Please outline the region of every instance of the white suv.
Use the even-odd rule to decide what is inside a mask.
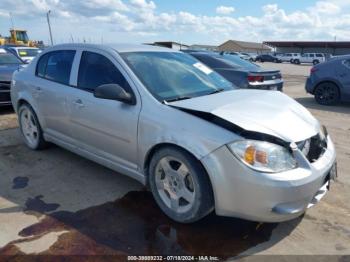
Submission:
[[[300,57],[300,54],[296,53],[287,53],[283,55],[280,58],[282,62],[288,62],[292,63],[295,61],[293,60]]]
[[[296,64],[305,63],[311,63],[315,65],[326,61],[326,58],[324,54],[320,53],[305,53],[300,56],[294,59],[294,63]]]

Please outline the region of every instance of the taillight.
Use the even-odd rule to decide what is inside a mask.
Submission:
[[[248,76],[248,82],[262,82],[264,81],[264,77],[262,76]]]
[[[310,71],[310,74],[312,74],[316,72],[317,71],[319,70],[315,67],[312,67]]]

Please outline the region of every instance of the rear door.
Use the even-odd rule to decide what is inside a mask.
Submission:
[[[122,166],[133,170],[137,170],[137,137],[138,119],[141,108],[141,104],[137,91],[130,78],[115,58],[108,53],[99,50],[91,49],[87,49],[80,52],[80,56],[79,69],[76,78],[76,86],[74,94],[70,98],[69,103],[71,110],[71,117],[72,131],[75,142],[79,147],[91,153],[108,161],[112,161]],[[118,84],[135,97],[137,101],[136,105],[131,105],[123,103],[119,101],[102,99],[94,97],[94,89],[102,84]]]
[[[312,63],[316,58],[315,54],[309,54],[308,61],[310,63]]]
[[[302,54],[300,60],[300,62],[305,63],[309,62],[308,61],[308,54]]]
[[[47,134],[55,135],[55,137],[67,140],[70,135],[70,129],[69,114],[67,108],[67,98],[72,90],[70,83],[71,71],[76,52],[75,50],[62,50],[58,51],[54,51],[44,54],[39,60],[37,65],[35,82],[32,83],[33,93],[42,122],[42,127]]]

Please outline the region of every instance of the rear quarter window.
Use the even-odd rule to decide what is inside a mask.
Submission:
[[[46,70],[47,62],[49,55],[50,54],[46,54],[42,56],[39,60],[37,64],[36,73],[36,75],[40,77],[44,77],[45,75]]]
[[[61,51],[56,51],[50,52],[44,55],[40,58],[38,62],[36,71],[36,75],[51,81],[67,85],[69,85],[70,74],[75,54],[75,51],[71,50],[63,50]]]

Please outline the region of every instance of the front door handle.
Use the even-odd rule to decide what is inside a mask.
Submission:
[[[80,107],[84,107],[84,105],[81,99],[78,99],[74,101],[74,103],[76,106],[82,108]]]

